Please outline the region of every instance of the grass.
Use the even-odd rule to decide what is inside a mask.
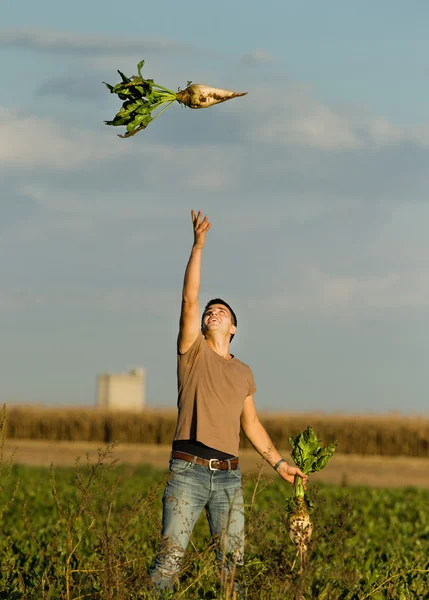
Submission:
[[[161,497],[168,471],[145,467],[133,467],[116,464],[114,446],[103,446],[94,460],[77,459],[74,468],[52,469],[4,465],[0,503],[4,508],[1,524],[0,549],[1,563],[0,598],[50,600],[107,599],[114,600],[151,599],[151,593],[145,589],[148,582],[148,570],[156,552],[161,526]],[[340,486],[312,486],[310,491],[317,508],[313,516],[314,533],[307,561],[301,577],[297,566],[292,569],[296,553],[288,538],[283,507],[291,488],[279,479],[267,479],[253,475],[247,477],[244,483],[246,506],[246,561],[236,578],[244,583],[246,599],[275,599],[362,600],[366,598],[407,600],[428,598],[429,516],[429,491],[410,488],[393,490]],[[231,598],[226,590],[221,591],[207,522],[202,514],[195,528],[174,599]]]
[[[118,600],[151,600],[148,572],[158,546],[161,528],[161,498],[168,473],[165,469],[118,464],[116,444],[101,445],[95,457],[77,457],[73,468],[37,468],[14,464],[13,454],[6,463],[0,453],[0,561],[0,599],[69,600],[97,599]],[[346,485],[311,485],[309,491],[317,510],[312,516],[314,531],[306,563],[299,570],[294,547],[289,540],[283,506],[292,489],[279,478],[266,478],[260,473],[246,476],[243,483],[246,506],[246,556],[244,566],[237,570],[236,577],[243,586],[246,599],[317,600],[409,600],[429,600],[429,490],[413,488],[377,489]],[[175,592],[167,597],[186,600],[216,598],[220,600],[234,600],[230,588],[221,586],[207,522],[203,514],[196,525]],[[0,450],[4,449],[6,409],[0,416]]]

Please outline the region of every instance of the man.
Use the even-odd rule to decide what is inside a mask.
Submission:
[[[212,299],[206,306],[200,323],[199,297],[201,261],[206,235],[211,226],[206,215],[202,220],[202,213],[192,211],[194,242],[184,277],[178,346],[178,417],[170,463],[170,475],[163,498],[162,540],[151,574],[153,584],[160,589],[172,589],[174,578],[178,573],[194,526],[203,509],[206,509],[211,533],[217,544],[216,557],[221,567],[222,578],[224,582],[232,578],[235,565],[243,564],[244,544],[244,517],[241,475],[238,458],[240,426],[254,447],[285,481],[293,483],[295,474],[302,477],[305,485],[307,478],[298,468],[288,465],[276,450],[272,441],[257,417],[253,395],[256,390],[251,369],[230,353],[230,344],[237,330],[237,318],[231,307],[220,298]]]

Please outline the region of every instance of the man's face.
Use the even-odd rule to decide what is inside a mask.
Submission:
[[[224,335],[234,334],[236,330],[235,326],[233,324],[232,315],[228,308],[221,304],[212,304],[205,312],[203,316],[203,333],[211,331],[216,331],[226,334]]]

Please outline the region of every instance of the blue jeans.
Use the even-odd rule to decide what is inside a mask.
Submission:
[[[203,509],[205,508],[212,536],[216,542],[216,558],[224,573],[232,570],[235,565],[243,565],[244,549],[244,510],[240,468],[233,470],[211,470],[207,467],[172,458],[170,462],[170,476],[163,495],[162,536],[158,553],[151,571],[152,582],[158,589],[173,589],[173,582],[180,570],[182,562],[193,528]]]

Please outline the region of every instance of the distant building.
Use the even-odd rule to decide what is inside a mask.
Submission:
[[[97,377],[97,407],[110,410],[129,411],[139,412],[143,410],[145,405],[145,373],[143,369],[135,368],[128,373],[110,374],[102,374]]]

